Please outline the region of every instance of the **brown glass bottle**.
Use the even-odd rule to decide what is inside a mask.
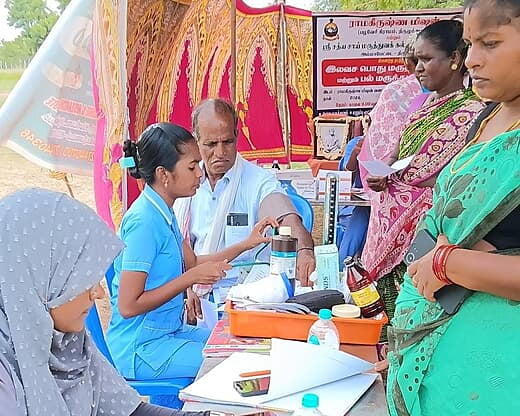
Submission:
[[[368,273],[361,265],[358,258],[348,257],[344,260],[345,268],[345,278],[352,297],[355,303],[361,310],[361,315],[365,318],[372,318],[385,310],[384,304],[377,290]]]

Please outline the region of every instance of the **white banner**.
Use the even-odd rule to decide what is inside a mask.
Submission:
[[[0,141],[30,160],[46,168],[64,172],[92,175],[96,130],[97,116],[93,101],[90,55],[92,38],[92,14],[96,0],[73,0],[66,9],[40,48],[0,110]]]
[[[404,45],[410,36],[420,31],[426,26],[438,20],[449,19],[458,14],[459,10],[431,10],[395,13],[386,12],[374,13],[350,13],[318,14],[313,16],[314,60],[314,106],[315,114],[331,111],[358,109],[368,109],[374,106],[384,85],[408,75],[402,60]]]

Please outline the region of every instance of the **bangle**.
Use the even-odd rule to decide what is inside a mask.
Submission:
[[[447,260],[450,254],[455,250],[461,247],[457,245],[444,245],[439,247],[438,247],[434,254],[433,259],[432,266],[432,270],[437,279],[447,285],[453,284],[453,282],[448,278],[446,268]]]
[[[305,250],[315,251],[314,250],[314,248],[312,247],[300,247],[302,248],[298,248],[297,251],[298,252]]]
[[[450,285],[454,283],[448,278],[446,271],[446,265],[448,257],[454,249],[460,248],[455,245],[445,245],[439,247],[436,251],[434,255],[432,266],[432,270],[437,279],[447,285]]]

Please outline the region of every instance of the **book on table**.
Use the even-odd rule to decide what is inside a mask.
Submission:
[[[236,337],[230,334],[229,317],[225,316],[222,320],[218,321],[211,333],[205,346],[202,351],[204,358],[227,357],[234,352],[252,352],[268,354],[271,348],[271,338]]]
[[[303,342],[273,339],[271,353],[267,355],[243,352],[234,353],[191,385],[181,391],[179,396],[182,400],[238,406],[248,406],[286,412],[292,412],[299,408],[304,394],[312,392],[320,397],[320,411],[327,416],[342,416],[353,406],[377,378],[377,374],[367,372],[373,368],[373,364],[338,350],[332,350]],[[261,370],[271,370],[268,394],[250,397],[243,397],[233,388],[233,382],[242,379],[238,374]]]

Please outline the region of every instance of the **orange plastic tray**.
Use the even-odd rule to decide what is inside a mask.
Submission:
[[[234,309],[229,301],[226,308],[230,318],[230,331],[232,335],[246,337],[281,338],[295,340],[307,340],[308,332],[311,326],[318,318],[317,316],[261,311],[247,311]],[[338,329],[340,337],[340,343],[374,345],[378,343],[383,326],[389,321],[385,314],[382,319],[354,319],[333,317],[333,321]]]

